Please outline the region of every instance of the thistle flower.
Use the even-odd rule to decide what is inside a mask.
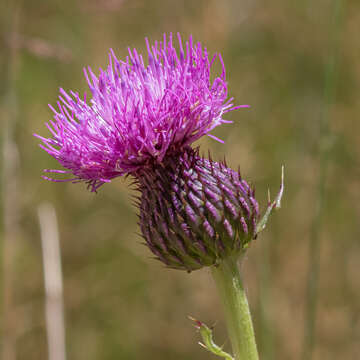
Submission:
[[[58,161],[67,170],[44,170],[48,172],[69,173],[74,176],[64,180],[45,178],[54,181],[86,181],[92,191],[96,191],[102,184],[122,175],[132,175],[141,193],[139,200],[140,226],[146,243],[155,256],[169,267],[189,271],[214,264],[229,255],[242,253],[256,233],[256,225],[259,215],[259,208],[254,196],[254,192],[240,174],[228,168],[225,163],[219,163],[200,157],[198,151],[191,148],[191,144],[204,135],[214,136],[208,133],[217,126],[230,121],[222,119],[227,112],[247,105],[233,106],[232,98],[228,98],[224,65],[220,53],[210,57],[200,43],[194,44],[191,36],[184,46],[179,35],[179,53],[173,47],[172,36],[168,38],[164,35],[163,40],[151,46],[147,40],[148,64],[144,63],[143,57],[134,49],[130,49],[125,61],[118,60],[111,49],[107,70],[100,70],[98,78],[90,68],[84,70],[92,97],[89,103],[72,90],[68,93],[61,88],[57,110],[50,106],[54,113],[54,118],[47,125],[53,137],[47,138],[37,135],[43,142],[40,146]],[[222,66],[222,73],[211,82],[210,71],[217,58]]]
[[[194,44],[191,36],[185,44],[185,50],[179,34],[179,55],[173,46],[172,35],[168,38],[164,35],[163,41],[156,42],[151,46],[146,39],[148,63],[146,66],[143,57],[134,49],[128,49],[129,54],[124,61],[118,60],[111,49],[109,56],[109,64],[106,70],[101,69],[98,78],[89,67],[84,71],[92,97],[89,105],[86,101],[86,94],[82,99],[77,92],[60,90],[58,110],[49,105],[54,113],[54,119],[46,124],[53,137],[47,138],[34,134],[44,142],[40,146],[58,161],[66,170],[45,170],[46,172],[69,173],[74,176],[64,180],[47,179],[55,181],[87,181],[92,191],[96,191],[103,183],[108,182],[115,177],[133,173],[154,161],[161,163],[165,157],[171,156],[173,152],[185,147],[207,134],[218,125],[230,122],[223,119],[223,115],[232,110],[245,106],[232,106],[232,97],[228,99],[224,65],[220,54],[216,54],[210,59],[207,51],[200,43]],[[211,82],[210,77],[210,70],[216,59],[220,61],[223,72]]]
[[[60,90],[58,110],[50,106],[54,113],[54,119],[46,124],[52,135],[50,139],[34,134],[43,141],[40,146],[58,161],[66,170],[44,170],[48,172],[72,174],[70,178],[62,180],[44,178],[54,181],[85,181],[93,192],[103,184],[118,176],[131,175],[140,193],[138,199],[139,223],[145,243],[156,257],[169,268],[192,271],[209,265],[223,302],[235,359],[258,360],[255,338],[248,304],[237,264],[240,256],[259,232],[263,230],[273,209],[279,208],[283,192],[283,172],[280,190],[274,201],[269,201],[263,217],[259,220],[259,208],[254,191],[238,172],[228,168],[225,162],[218,162],[199,156],[199,150],[191,147],[192,143],[204,135],[213,136],[209,132],[217,126],[229,122],[222,118],[227,112],[247,105],[233,106],[232,98],[228,98],[224,64],[219,53],[210,59],[206,49],[200,43],[194,44],[190,36],[184,48],[179,34],[179,52],[174,49],[171,35],[151,46],[146,39],[149,64],[145,65],[142,55],[130,49],[125,61],[118,60],[111,49],[107,70],[100,70],[98,78],[89,67],[84,71],[92,96],[89,103],[76,92]],[[227,358],[233,358],[213,343],[211,331],[203,323],[195,321],[204,339],[204,347],[215,354]],[[222,73],[210,81],[210,72],[215,59],[220,59]]]

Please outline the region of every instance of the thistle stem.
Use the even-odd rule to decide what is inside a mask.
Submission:
[[[258,360],[258,355],[254,332],[248,303],[237,263],[237,258],[232,257],[228,257],[217,266],[212,267],[212,274],[215,280],[224,308],[230,340],[231,340],[235,360]]]

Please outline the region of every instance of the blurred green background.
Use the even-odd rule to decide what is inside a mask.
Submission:
[[[359,171],[360,53],[360,2],[356,0],[289,1],[285,0],[82,0],[15,1],[2,0],[0,4],[0,107],[2,152],[1,235],[1,340],[4,360],[39,360],[48,359],[44,308],[45,300],[38,206],[45,201],[53,204],[57,212],[62,254],[67,351],[68,359],[104,360],[137,359],[210,359],[215,357],[197,345],[199,336],[186,316],[192,315],[209,324],[216,323],[215,334],[218,343],[229,349],[222,311],[209,271],[205,269],[188,274],[163,268],[140,243],[136,215],[127,181],[120,178],[101,188],[98,194],[88,192],[84,184],[57,184],[41,180],[42,168],[58,168],[56,162],[38,147],[34,132],[48,136],[44,123],[52,117],[47,103],[56,104],[59,86],[83,92],[87,86],[81,69],[88,64],[96,70],[107,65],[109,47],[113,48],[119,58],[126,56],[128,45],[145,52],[145,35],[153,42],[165,32],[181,32],[184,39],[190,34],[207,46],[210,53],[221,52],[226,65],[230,93],[236,104],[250,104],[252,108],[235,111],[227,116],[235,123],[217,128],[213,133],[227,142],[223,145],[207,138],[200,141],[204,153],[210,149],[215,160],[226,157],[231,167],[241,166],[243,176],[256,185],[258,202],[266,207],[268,186],[274,196],[278,188],[281,164],[286,166],[286,189],[281,210],[272,217],[270,225],[249,250],[243,267],[258,340],[261,359],[360,359],[360,204]],[[312,356],[303,349],[313,346]],[[310,319],[315,319],[313,333]]]

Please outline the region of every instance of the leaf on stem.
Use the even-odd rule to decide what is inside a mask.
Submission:
[[[222,347],[219,346],[214,343],[213,338],[212,329],[202,322],[190,316],[189,315],[189,319],[193,321],[195,325],[195,326],[199,331],[202,337],[204,343],[199,342],[199,346],[200,345],[212,353],[216,355],[224,358],[227,360],[234,360],[234,358],[229,354],[224,351],[223,351]]]

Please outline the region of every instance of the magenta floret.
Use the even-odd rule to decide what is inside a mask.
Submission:
[[[46,124],[52,135],[49,139],[35,134],[43,142],[40,146],[58,161],[66,170],[45,170],[46,172],[69,173],[73,175],[69,179],[61,180],[46,178],[55,181],[87,181],[92,191],[115,177],[133,173],[146,166],[155,160],[159,163],[166,157],[206,135],[219,124],[230,122],[223,119],[223,114],[240,107],[247,107],[247,105],[233,106],[232,98],[228,98],[224,64],[220,54],[216,54],[210,59],[206,49],[199,43],[194,44],[191,35],[184,48],[179,34],[179,52],[174,48],[171,35],[167,38],[165,34],[163,40],[152,45],[146,40],[149,64],[145,65],[143,57],[134,49],[130,49],[125,61],[118,60],[111,49],[109,56],[109,64],[106,70],[101,69],[98,78],[90,68],[84,70],[92,97],[89,103],[77,93],[72,91],[68,93],[61,89],[57,109],[50,106],[54,113],[54,119]],[[215,59],[221,60],[222,73],[211,82],[210,71]]]

